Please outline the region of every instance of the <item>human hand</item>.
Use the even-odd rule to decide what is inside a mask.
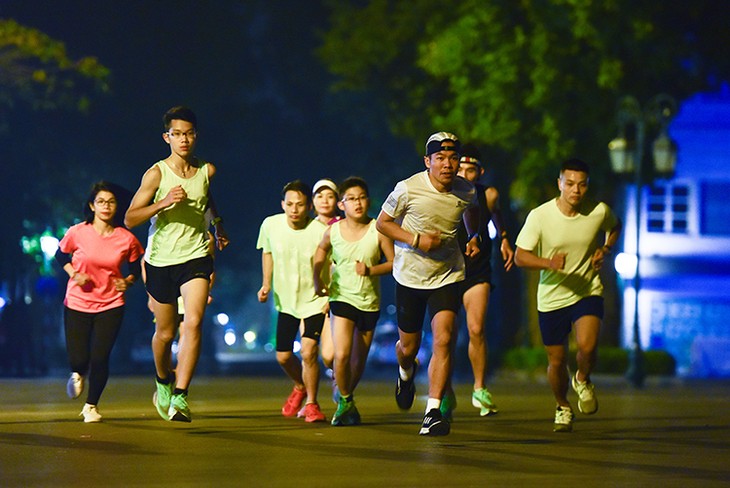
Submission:
[[[436,249],[441,246],[442,241],[439,233],[431,231],[420,234],[419,242],[417,248],[422,251],[427,252]]]
[[[356,273],[360,276],[368,276],[370,273],[368,266],[364,263],[360,261],[356,261],[355,268]]]
[[[478,238],[479,237],[475,236],[467,242],[465,252],[466,256],[471,259],[475,258],[481,251],[478,242]]]
[[[500,249],[504,263],[504,267],[505,271],[509,271],[513,268],[514,264],[514,252],[509,242],[506,238],[503,238],[501,242]]]
[[[600,248],[596,249],[591,259],[592,268],[596,271],[599,271],[602,267],[606,257],[609,253],[604,246]]]
[[[257,297],[260,303],[265,303],[268,299],[269,294],[270,292],[270,288],[266,286],[262,286],[258,292]]]
[[[554,270],[560,270],[564,269],[565,265],[565,261],[566,253],[556,253],[549,259],[549,269]]]
[[[219,251],[223,250],[226,247],[230,244],[227,234],[221,223],[217,223],[215,227],[215,232],[216,246]]]
[[[162,201],[164,208],[167,208],[175,204],[183,201],[187,199],[187,194],[181,184],[171,188],[171,189]]]

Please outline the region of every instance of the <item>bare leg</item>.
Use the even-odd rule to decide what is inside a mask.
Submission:
[[[452,358],[451,355],[453,332],[456,319],[456,313],[448,310],[441,310],[435,314],[431,322],[433,338],[433,350],[432,357],[429,364],[429,398],[442,399],[450,375]]]
[[[315,340],[304,336],[301,340],[302,347],[301,351],[302,359],[302,378],[307,391],[307,403],[313,403],[317,401],[317,397],[319,378],[318,342]]]
[[[359,330],[355,329],[353,335],[353,341],[352,354],[350,362],[351,366],[351,392],[355,389],[362,377],[366,366],[370,348],[374,337],[374,331],[370,331],[362,333]]]
[[[176,370],[176,382],[175,387],[181,389],[188,389],[200,355],[203,317],[207,303],[209,288],[208,280],[197,278],[182,284],[181,291],[185,310],[184,320],[180,325],[180,336],[178,356],[178,364]]]
[[[485,335],[485,318],[489,300],[490,292],[490,285],[487,283],[480,283],[466,290],[463,296],[463,302],[466,313],[466,319],[469,336],[468,353],[474,376],[474,390],[480,389],[485,387],[485,381],[488,355],[488,347]]]
[[[277,351],[276,354],[277,361],[287,375],[294,383],[296,388],[301,389],[305,389],[302,377],[302,362],[290,351]]]
[[[355,326],[353,321],[343,317],[333,316],[334,362],[334,369],[335,377],[341,396],[347,396],[352,393],[352,372],[351,365],[353,342],[353,332]]]
[[[595,365],[597,356],[597,344],[601,321],[598,317],[591,315],[587,315],[580,318],[574,323],[578,350],[576,357],[578,369],[577,374],[577,379],[581,382],[590,381],[590,375]]]
[[[557,345],[545,346],[548,357],[548,362],[547,377],[558,405],[562,406],[571,407],[567,397],[569,381],[567,366],[567,344]]]

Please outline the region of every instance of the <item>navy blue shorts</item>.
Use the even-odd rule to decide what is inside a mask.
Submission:
[[[544,345],[548,346],[555,345],[561,345],[565,343],[572,329],[572,325],[580,318],[587,315],[591,315],[602,319],[604,312],[604,302],[603,297],[597,296],[589,296],[572,305],[552,311],[546,312],[538,312],[539,324]]]
[[[330,311],[332,315],[345,318],[354,322],[357,329],[361,332],[366,332],[374,330],[381,311],[363,311],[346,302],[336,301],[330,301]]]
[[[397,324],[400,330],[407,333],[414,333],[422,331],[427,306],[431,317],[440,311],[447,310],[457,313],[461,305],[461,296],[458,283],[453,283],[434,289],[414,289],[396,283]]]

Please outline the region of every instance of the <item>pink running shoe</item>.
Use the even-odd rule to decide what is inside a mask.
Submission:
[[[302,403],[306,397],[306,390],[301,390],[295,387],[294,387],[286,402],[282,408],[282,415],[286,417],[292,417],[296,415],[299,410]]]

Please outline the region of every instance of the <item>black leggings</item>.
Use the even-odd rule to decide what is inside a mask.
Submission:
[[[88,379],[87,403],[97,405],[109,377],[109,358],[121,325],[124,313],[124,306],[96,313],[88,313],[72,310],[66,307],[64,315],[67,352],[70,368]]]

